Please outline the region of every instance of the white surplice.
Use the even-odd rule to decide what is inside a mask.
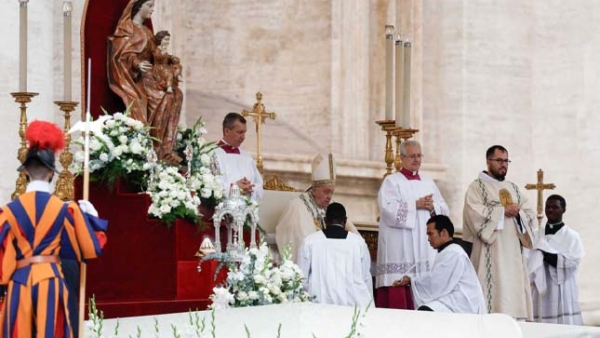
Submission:
[[[298,264],[305,276],[304,287],[312,295],[316,297],[315,302],[328,304],[364,307],[373,301],[372,286],[372,278],[370,272],[371,259],[366,243],[359,235],[349,232],[346,239],[328,238],[320,231],[307,236],[302,244],[298,259]]]
[[[311,191],[303,192],[298,198],[292,199],[288,204],[279,218],[276,227],[276,242],[280,251],[287,245],[291,245],[292,253],[292,260],[297,263],[298,252],[303,241],[307,236],[320,230],[324,223],[325,209],[318,207],[311,195]],[[358,234],[356,227],[348,220],[346,224],[346,229],[351,232]]]
[[[430,271],[436,253],[427,241],[426,228],[426,223],[431,217],[429,210],[416,210],[416,200],[433,193],[434,208],[436,214],[448,215],[449,209],[433,180],[423,177],[419,180],[409,180],[401,173],[394,173],[386,177],[379,191],[378,199],[381,216],[380,215],[376,277],[376,287],[390,287],[395,280],[399,280],[405,275],[412,277]]]
[[[446,312],[484,314],[486,310],[482,289],[471,262],[463,248],[457,244],[452,243],[440,251],[436,257],[432,268],[429,273],[421,274],[420,277],[412,279],[411,286],[416,307],[424,305],[435,311]]]
[[[518,231],[525,237],[529,238],[530,243],[535,243],[534,231],[537,231],[536,213],[530,208],[527,198],[520,191],[517,185],[506,180],[499,181],[482,172],[476,180],[470,184],[465,197],[465,203],[463,213],[463,240],[473,243],[471,258],[484,292],[488,313],[498,312],[507,314],[518,320],[533,320],[530,286],[525,257],[523,253],[523,249],[518,237]],[[500,201],[500,190],[510,193],[513,202],[518,204],[520,208],[519,216],[520,222],[514,217],[504,217],[505,210]]]
[[[225,191],[225,196],[229,195],[230,188],[232,184],[236,184],[237,181],[245,177],[254,184],[252,196],[251,196],[254,201],[260,202],[263,195],[263,180],[261,175],[257,168],[254,160],[251,155],[240,149],[240,154],[232,154],[226,153],[222,148],[216,148],[214,151],[223,178],[222,180]]]
[[[567,226],[564,226],[553,235],[544,235],[544,229],[540,229],[541,235],[536,247],[544,251],[557,254],[557,266],[555,267],[543,262],[543,256],[540,250],[534,250],[530,255],[529,262],[532,284],[532,291],[534,318],[535,322],[583,325],[583,321],[578,296],[578,288],[576,282],[576,275],[580,262],[584,255],[584,250],[579,234]]]

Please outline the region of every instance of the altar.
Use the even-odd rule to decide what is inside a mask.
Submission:
[[[176,332],[182,336],[191,337],[215,337],[294,338],[315,337],[319,338],[350,337],[376,337],[380,338],[393,337],[496,338],[520,338],[597,337],[600,333],[600,329],[596,328],[549,324],[519,323],[507,315],[499,314],[478,315],[428,312],[370,308],[365,314],[361,308],[356,317],[355,308],[311,303],[296,303],[215,310],[213,319],[211,311],[192,312],[105,320],[103,324],[103,332],[118,337],[136,336],[141,329],[141,336],[174,336]],[[195,325],[196,317],[201,323],[204,319],[204,330],[200,332],[199,325]],[[353,323],[357,330],[352,334]],[[114,331],[118,324],[118,332]]]

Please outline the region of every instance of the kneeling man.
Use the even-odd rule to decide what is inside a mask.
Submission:
[[[472,264],[469,258],[461,246],[453,242],[454,227],[449,218],[443,215],[436,215],[427,221],[427,235],[430,245],[438,251],[431,271],[416,278],[405,276],[400,280],[394,282],[393,286],[403,286],[412,284],[413,297],[418,310],[446,312],[485,314],[485,304],[482,289]]]
[[[365,307],[373,300],[372,277],[370,273],[371,258],[366,244],[361,236],[346,230],[347,217],[345,208],[340,203],[332,203],[327,208],[325,218],[326,228],[321,231],[312,233],[305,238],[299,251],[298,264],[305,276],[304,287],[308,292],[316,297],[315,302],[328,304]]]

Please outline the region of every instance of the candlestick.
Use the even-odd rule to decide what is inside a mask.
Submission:
[[[393,50],[394,40],[393,42],[394,26],[392,25],[386,25],[385,29],[386,45],[386,58],[385,77],[386,81],[385,86],[385,120],[393,120],[393,54]]]
[[[26,155],[28,150],[25,135],[27,127],[27,103],[31,102],[32,98],[38,95],[38,93],[18,92],[10,94],[15,98],[15,100],[20,106],[20,120],[19,125],[20,147],[18,151],[18,158],[21,163],[25,162]],[[11,199],[15,199],[26,191],[27,181],[25,173],[22,170],[17,178],[15,190],[11,195]]]
[[[386,140],[384,160],[386,164],[386,172],[383,177],[392,174],[392,166],[394,161],[394,157],[392,143],[392,136],[395,129],[394,121],[390,120],[381,120],[379,121],[375,121],[376,125],[377,123],[385,133]]]
[[[64,26],[64,101],[70,101],[72,92],[72,71],[71,50],[72,40],[71,36],[72,6],[72,1],[64,1],[63,4]]]
[[[400,127],[403,121],[403,97],[404,65],[404,56],[403,43],[399,36],[395,43],[396,68],[395,81],[395,126]]]
[[[64,127],[65,149],[60,153],[59,161],[63,168],[59,175],[56,185],[54,193],[59,198],[64,201],[72,201],[74,198],[74,175],[70,172],[69,167],[72,165],[73,155],[69,150],[71,138],[69,131],[71,128],[70,120],[71,112],[74,111],[78,103],[69,101],[55,101],[54,103],[60,107],[60,109],[64,114]]]
[[[403,99],[403,114],[402,129],[410,129],[411,113],[411,101],[410,103],[411,97],[411,42],[404,42],[404,61],[403,92],[404,90]]]
[[[19,23],[20,27],[19,44],[19,92],[23,93],[27,92],[27,6],[28,0],[19,0],[20,11],[20,19]]]

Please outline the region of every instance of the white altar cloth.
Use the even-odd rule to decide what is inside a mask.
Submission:
[[[275,338],[281,323],[281,338],[328,338],[346,337],[350,331],[354,308],[340,306],[303,303],[299,304],[287,304],[218,310],[215,313],[216,338],[238,338],[248,337],[243,326],[247,325],[252,338]],[[365,338],[406,337],[472,338],[496,338],[523,337],[519,326],[511,317],[501,314],[479,315],[443,313],[370,308],[362,322],[365,326],[363,332]],[[162,315],[122,318],[118,320],[119,326],[118,336],[113,333],[118,319],[104,319],[104,337],[137,337],[137,328],[142,329],[141,337],[173,337],[172,324],[176,326],[181,337],[196,337],[188,334],[189,313],[178,313]],[[206,317],[205,337],[211,337],[210,311],[200,311],[200,317]],[[154,321],[158,322],[159,332],[157,336]]]

